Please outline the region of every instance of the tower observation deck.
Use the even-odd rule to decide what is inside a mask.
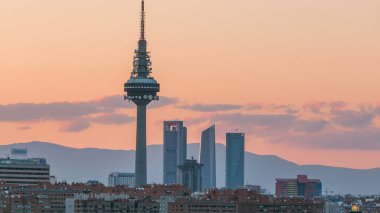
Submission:
[[[136,142],[135,176],[136,180],[136,187],[144,186],[147,182],[147,165],[146,142],[146,106],[152,101],[158,101],[160,97],[156,95],[160,90],[160,85],[151,75],[152,71],[151,64],[150,55],[147,49],[147,42],[145,39],[145,15],[144,0],[141,1],[141,15],[140,38],[138,42],[138,47],[135,51],[135,54],[133,62],[133,69],[129,80],[124,85],[124,90],[125,94],[124,99],[132,102],[137,105],[137,119]]]

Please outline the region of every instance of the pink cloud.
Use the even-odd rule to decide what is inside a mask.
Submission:
[[[79,120],[69,121],[65,121],[60,123],[59,131],[64,132],[80,132],[85,130],[89,128],[90,127],[90,123],[88,120],[84,119],[77,119]]]

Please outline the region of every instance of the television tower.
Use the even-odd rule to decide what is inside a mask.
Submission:
[[[124,97],[125,100],[132,101],[137,107],[137,120],[136,143],[135,173],[136,188],[147,184],[147,163],[146,140],[146,106],[153,100],[158,101],[160,96],[156,96],[160,89],[160,85],[151,75],[152,70],[149,52],[147,52],[147,42],[145,39],[145,17],[144,0],[141,1],[141,15],[140,38],[138,42],[138,49],[135,50],[135,54],[133,62],[133,69],[129,80],[124,85],[124,91],[127,93]]]

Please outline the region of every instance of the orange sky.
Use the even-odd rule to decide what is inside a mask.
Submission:
[[[273,106],[290,105],[297,110],[296,121],[291,125],[300,125],[301,120],[326,120],[328,126],[321,130],[298,132],[291,127],[271,127],[279,122],[276,118],[267,125],[248,123],[239,128],[247,132],[247,150],[261,154],[273,154],[301,164],[320,164],[361,168],[380,167],[380,139],[374,140],[380,123],[378,108],[380,89],[378,81],[380,77],[380,0],[289,0],[285,1],[269,0],[264,1],[248,0],[235,1],[219,0],[188,0],[184,1],[166,0],[157,1],[147,0],[147,37],[153,61],[153,75],[161,84],[161,96],[179,98],[175,104],[151,110],[148,115],[148,139],[150,144],[162,143],[162,121],[166,119],[183,119],[188,122],[190,142],[199,142],[200,130],[217,121],[218,141],[224,143],[224,131],[233,131],[235,124],[219,117],[239,114],[250,115],[262,114],[267,115],[288,114]],[[38,0],[0,1],[0,106],[22,103],[86,102],[120,94],[131,70],[133,53],[138,37],[139,0],[70,0],[60,1]],[[47,120],[1,121],[0,144],[34,140],[49,141],[73,147],[95,147],[115,149],[134,149],[135,122],[129,122],[124,125],[107,125],[96,123],[80,132],[64,132],[59,130],[66,121]],[[238,109],[206,112],[178,108],[194,104],[229,104],[243,106]],[[311,112],[304,107],[310,103],[329,102],[345,101],[344,113],[331,106],[324,106],[326,113]],[[353,137],[370,135],[364,146],[362,140],[357,140],[357,149],[347,145],[332,145],[337,140],[341,140],[344,131],[352,131]],[[134,109],[124,109],[117,112],[134,116]],[[248,109],[253,103],[263,105],[259,110]],[[320,145],[313,138],[330,141]],[[205,118],[204,122],[191,121]],[[253,123],[258,120],[253,116]]]

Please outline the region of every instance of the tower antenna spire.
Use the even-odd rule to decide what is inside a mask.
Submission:
[[[145,40],[145,5],[144,0],[142,0],[141,5],[141,25],[140,38],[141,40]]]

